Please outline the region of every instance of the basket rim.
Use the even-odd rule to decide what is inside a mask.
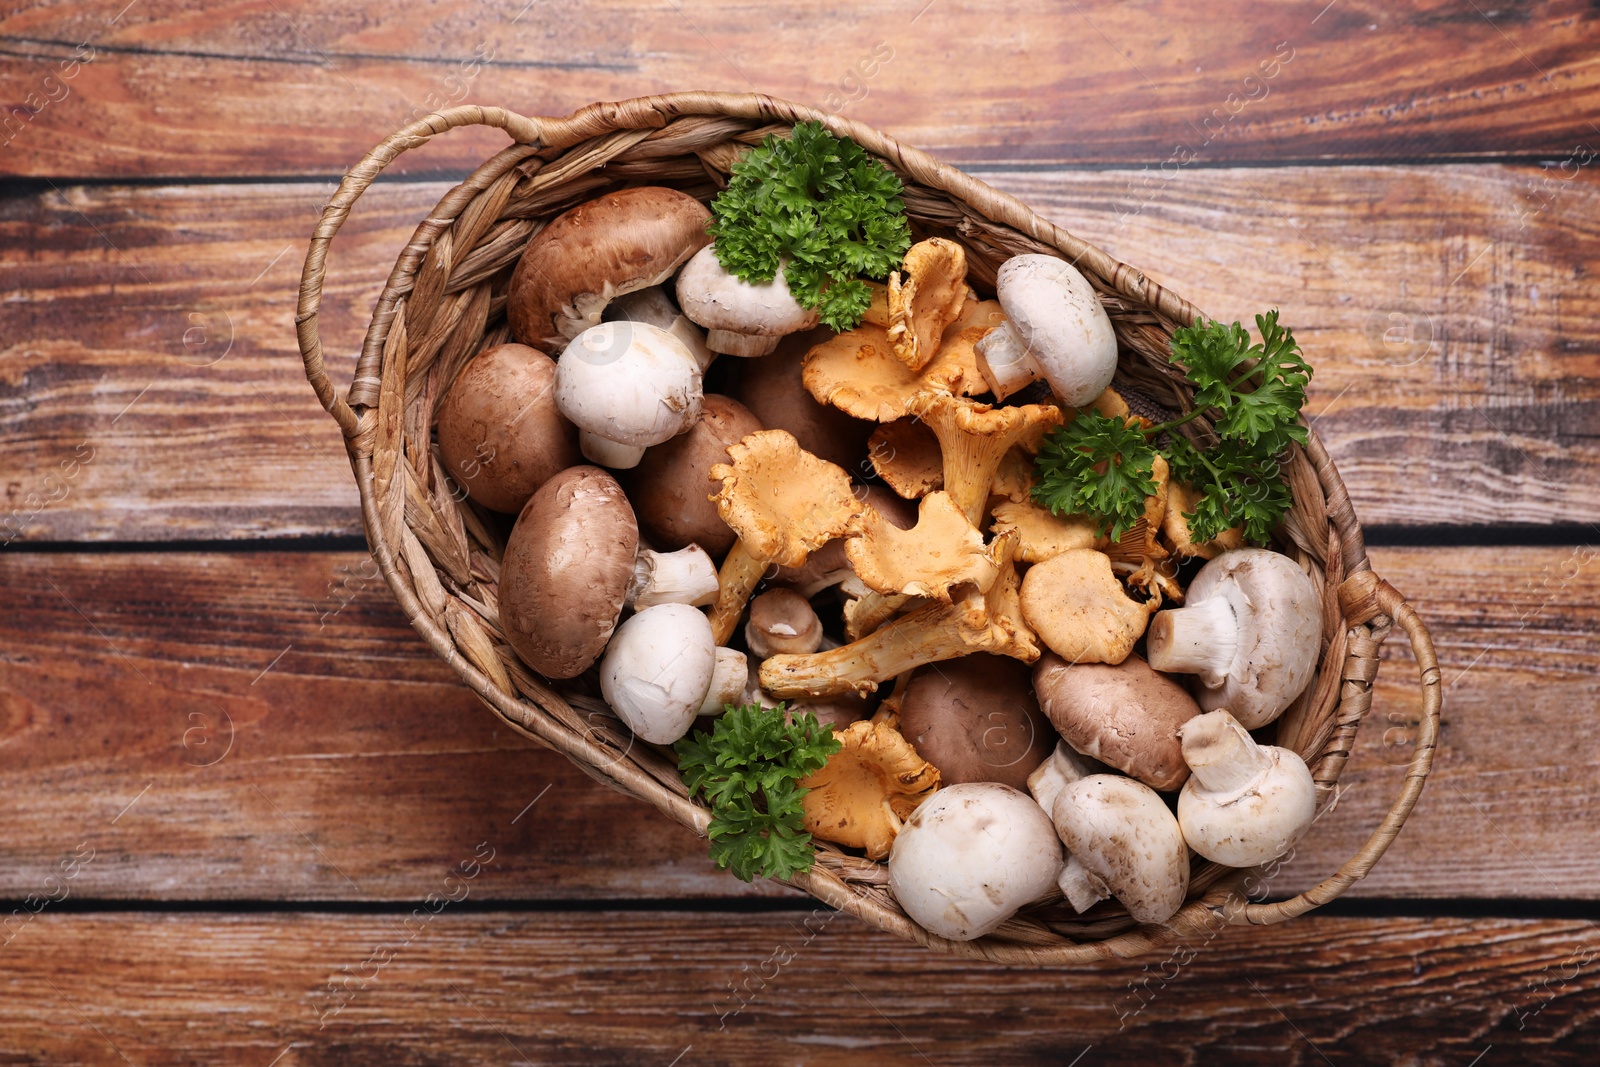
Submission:
[[[719,116],[789,123],[812,120],[853,139],[918,183],[957,198],[986,218],[1071,257],[1114,291],[1180,324],[1202,317],[1192,304],[1107,253],[1037,215],[1023,202],[872,127],[762,94],[686,92],[591,104],[564,118],[530,118],[502,109],[468,105],[431,114],[388,137],[351,169],[324,211],[308,249],[295,324],[308,379],[324,407],[339,422],[358,484],[364,526],[374,555],[408,619],[434,649],[512,729],[565,755],[599,780],[651,805],[704,837],[710,814],[582,732],[554,720],[545,698],[570,708],[559,694],[533,679],[540,692],[538,711],[462,654],[452,633],[432,618],[407,582],[407,549],[389,534],[396,517],[381,514],[375,448],[381,436],[400,432],[397,412],[380,419],[386,352],[396,338],[390,329],[421,258],[473,197],[517,163],[535,154],[551,155],[606,135],[652,132],[686,116]],[[1065,964],[1132,955],[1221,924],[1261,924],[1282,921],[1328,902],[1366,874],[1395,837],[1414,805],[1432,766],[1442,700],[1438,666],[1426,627],[1399,592],[1373,574],[1347,491],[1314,430],[1304,451],[1325,498],[1330,526],[1328,566],[1340,568],[1339,611],[1348,637],[1335,730],[1317,752],[1337,779],[1360,721],[1369,709],[1379,647],[1395,624],[1405,631],[1416,653],[1423,696],[1415,748],[1400,796],[1361,851],[1324,882],[1284,902],[1252,903],[1238,891],[1252,871],[1236,870],[1190,901],[1166,925],[1135,928],[1103,938],[1040,947],[990,936],[958,943],[929,934],[905,916],[853,892],[846,881],[819,866],[785,882],[893,934],[945,952],[1002,963]],[[440,133],[469,124],[502,128],[515,140],[446,196],[418,227],[378,299],[351,385],[341,397],[327,378],[317,326],[327,250],[356,199],[391,161]],[[1328,671],[1338,642],[1324,652],[1319,667]]]

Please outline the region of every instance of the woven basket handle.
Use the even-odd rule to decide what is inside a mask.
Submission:
[[[1431,637],[1425,625],[1400,592],[1369,569],[1351,574],[1339,591],[1347,618],[1359,625],[1384,616],[1406,632],[1419,668],[1423,705],[1416,750],[1408,766],[1403,789],[1384,820],[1373,833],[1363,848],[1332,876],[1306,892],[1280,902],[1263,904],[1235,903],[1224,908],[1231,922],[1242,924],[1271,924],[1297,917],[1339,896],[1351,885],[1365,876],[1394,840],[1419,797],[1432,766],[1437,741],[1442,705],[1441,675]],[[1371,677],[1347,677],[1345,683],[1371,687]]]
[[[391,134],[348,171],[322,213],[305,258],[295,323],[307,377],[323,407],[336,419],[347,440],[359,434],[358,416],[327,377],[318,325],[318,317],[329,245],[345,221],[353,204],[391,162],[407,151],[428,143],[434,136],[458,127],[480,125],[503,129],[518,143],[544,144],[545,123],[501,108],[465,105],[433,113]]]

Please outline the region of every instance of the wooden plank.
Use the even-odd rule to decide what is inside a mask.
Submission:
[[[1366,522],[1394,524],[1600,521],[1600,440],[1592,430],[1600,419],[1600,300],[1585,280],[1599,269],[1600,183],[1592,168],[1529,199],[1541,172],[1527,167],[1192,169],[1147,192],[1135,171],[1005,173],[987,177],[1222,317],[1244,317],[1277,303],[1318,369],[1309,406]],[[354,488],[338,434],[303,382],[291,323],[303,244],[325,189],[312,184],[136,188],[89,187],[0,202],[0,242],[18,252],[0,266],[0,337],[0,455],[5,455],[0,539],[72,540],[254,537],[360,533]],[[382,184],[363,200],[334,248],[323,320],[333,379],[347,383],[368,312],[395,253],[446,187],[430,184]]]
[[[905,0],[869,6],[757,5],[721,0],[686,7],[622,0],[590,5],[502,3],[295,2],[195,11],[181,0],[146,0],[124,15],[111,3],[23,5],[0,19],[0,97],[12,103],[0,168],[10,174],[104,176],[321,174],[342,172],[386,134],[430,109],[463,100],[558,116],[593,101],[680,90],[765,91],[872,123],[957,161],[1128,162],[1477,157],[1502,154],[1560,157],[1597,134],[1588,119],[1600,104],[1593,23],[1578,0],[1531,3],[1514,9],[1295,4],[1130,5],[1091,0],[1065,8],[1040,0],[1008,5],[1002,25],[987,6]],[[459,168],[480,157],[486,138],[453,138],[428,156],[428,167]]]
[[[503,729],[409,629],[371,565],[352,553],[0,554],[0,586],[9,592],[0,627],[0,792],[9,799],[0,841],[0,894],[20,900],[84,843],[99,857],[74,884],[78,896],[129,899],[405,900],[419,895],[478,842],[489,841],[502,856],[484,896],[519,899],[664,898],[782,893],[768,884],[749,888],[712,868],[698,839]],[[1600,744],[1593,634],[1600,626],[1600,551],[1585,549],[1390,549],[1374,552],[1375,567],[1412,599],[1434,630],[1448,688],[1444,730],[1433,779],[1396,845],[1351,896],[1593,898],[1600,883],[1600,831],[1591,820],[1548,817],[1600,806],[1600,780],[1588,755]],[[1397,794],[1417,709],[1412,660],[1391,643],[1376,702],[1342,781],[1343,794],[1269,886],[1272,894],[1294,894],[1330,874],[1359,849]]]
[[[1181,1047],[1191,1062],[1260,1065],[1342,1063],[1533,1063],[1589,1067],[1600,986],[1593,963],[1600,946],[1591,924],[1572,921],[1308,918],[1271,928],[1229,929],[1142,959],[1063,969],[1002,968],[943,958],[830,913],[464,913],[445,909],[381,916],[168,914],[40,915],[15,932],[0,985],[0,1056],[66,1065],[205,1061],[248,1064],[394,1063],[531,1064],[959,1064],[1172,1063]],[[491,865],[456,890],[472,893],[498,876]]]

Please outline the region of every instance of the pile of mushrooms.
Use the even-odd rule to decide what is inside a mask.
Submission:
[[[964,940],[995,932],[1021,908],[1062,898],[1079,913],[1114,897],[1137,923],[1166,923],[1186,898],[1193,856],[1240,868],[1281,857],[1314,817],[1316,791],[1303,760],[1256,738],[1310,685],[1321,650],[1323,619],[1316,585],[1289,555],[1243,546],[1237,530],[1194,544],[1182,519],[1195,495],[1160,468],[1142,520],[1116,541],[1098,534],[1092,517],[1054,515],[1032,501],[1033,458],[1043,436],[1084,407],[1136,419],[1113,388],[1118,340],[1094,287],[1066,261],[1020,254],[1000,265],[993,300],[973,291],[962,244],[936,236],[912,246],[857,328],[836,335],[796,302],[782,277],[752,286],[723,271],[708,236],[706,206],[678,190],[646,186],[605,194],[555,217],[530,240],[511,278],[505,308],[513,341],[480,353],[457,376],[437,408],[438,459],[488,530],[513,515],[498,564],[497,611],[503,638],[529,667],[550,680],[594,676],[607,703],[640,741],[667,746],[732,703],[806,709],[834,728],[842,749],[805,784],[806,825],[815,838],[887,863],[889,887],[905,912],[936,936]]]

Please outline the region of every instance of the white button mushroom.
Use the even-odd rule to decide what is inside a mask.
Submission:
[[[556,366],[555,400],[560,413],[580,428],[579,441],[583,455],[599,465],[623,470],[638,465],[646,447],[666,441],[691,426],[699,416],[702,397],[701,367],[684,344],[665,330],[643,323],[616,321],[593,326],[575,337]]]
[[[677,279],[677,299],[686,317],[707,330],[706,344],[713,351],[741,357],[765,356],[775,350],[781,337],[816,326],[819,320],[816,312],[802,307],[790,292],[782,266],[770,283],[749,284],[726,272],[716,257],[713,243],[698,251],[683,267]]]
[[[697,715],[718,715],[724,704],[738,699],[746,683],[747,663],[742,652],[714,645],[709,620],[697,608],[679,604],[659,604],[636,613],[618,628],[600,665],[600,682],[603,698],[638,737],[650,743],[669,744],[685,736]]]
[[[652,286],[615,298],[607,307],[602,317],[603,321],[620,321],[641,322],[664,329],[682,342],[695,358],[703,373],[715,358],[715,354],[707,347],[704,335],[672,302],[663,286]]]
[[[1322,626],[1320,597],[1313,580],[1285,555],[1265,549],[1241,548],[1223,553],[1202,567],[1187,591],[1186,606],[1162,611],[1153,616],[1147,631],[1147,662],[1158,671],[1197,674],[1204,686],[1196,696],[1205,711],[1227,708],[1246,729],[1256,729],[1276,719],[1310,683],[1319,657]]]
[[[1146,924],[1166,922],[1183,906],[1190,873],[1188,850],[1177,820],[1154,789],[1130,778],[1109,774],[1094,774],[1063,786],[1055,796],[1051,818],[1070,855],[1058,881],[1069,903],[1081,913],[1108,896],[1114,896],[1137,922]]]
[[[1253,867],[1284,855],[1315,818],[1316,790],[1311,773],[1297,753],[1280,747],[1258,745],[1231,714],[1220,710],[1191,719],[1179,730],[1183,754],[1193,773],[1178,797],[1177,817],[1184,838],[1199,855],[1230,867]]]
[[[1117,367],[1117,345],[1110,319],[1089,282],[1068,262],[1043,254],[1022,254],[1006,260],[997,271],[997,295],[1008,322],[985,335],[976,346],[978,367],[999,400],[1043,377],[1059,400],[1069,406],[1087,406],[1109,386]]]
[[[935,935],[957,941],[971,940],[992,932],[1020,908],[1049,894],[1063,864],[1062,848],[1049,819],[1027,794],[999,783],[965,783],[943,788],[916,808],[896,837],[888,862],[890,889],[908,916]]]

